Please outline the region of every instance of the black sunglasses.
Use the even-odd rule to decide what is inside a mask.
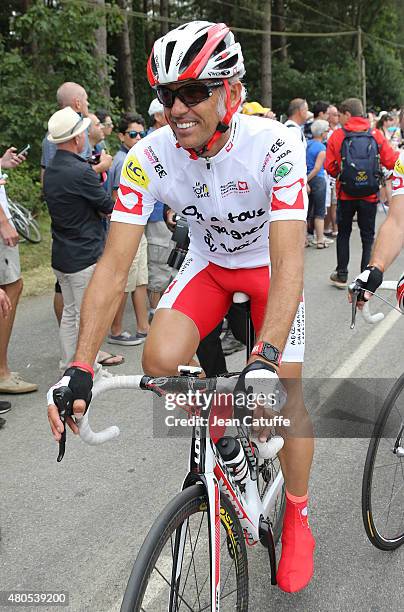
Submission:
[[[142,138],[146,136],[147,134],[147,132],[145,131],[141,131],[132,130],[128,131],[125,131],[124,133],[129,135],[130,138],[133,139],[137,137],[138,135]]]
[[[213,93],[213,89],[223,86],[223,81],[206,84],[207,83],[193,83],[184,85],[175,90],[173,90],[165,86],[161,85],[157,87],[157,97],[164,107],[171,108],[173,107],[176,96],[180,99],[182,103],[189,107],[194,106],[208,99]]]

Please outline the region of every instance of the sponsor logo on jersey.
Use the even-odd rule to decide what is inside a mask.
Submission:
[[[290,209],[299,210],[304,210],[305,206],[305,199],[304,195],[305,191],[305,183],[304,179],[299,179],[291,184],[277,187],[273,187],[273,192],[271,206],[271,211],[286,210]]]
[[[398,190],[404,189],[404,178],[398,177],[394,177],[392,181],[392,191],[394,192]]]
[[[143,211],[143,194],[133,189],[131,189],[121,184],[118,192],[118,196],[115,202],[114,209],[116,211],[128,213],[133,214],[142,215]],[[120,198],[130,195],[130,198],[126,198],[124,204]]]
[[[193,190],[197,198],[200,198],[209,197],[210,195],[208,187],[206,183],[202,183],[202,185],[198,180],[193,187]]]
[[[281,164],[275,169],[274,174],[274,180],[277,184],[280,181],[291,172],[291,171],[294,165],[289,162],[284,162],[286,163]]]
[[[142,167],[139,161],[135,155],[131,154],[126,159],[125,164],[123,170],[123,175],[129,182],[137,185],[147,190],[150,180],[147,174]]]
[[[277,139],[275,143],[271,146],[271,151],[272,153],[276,153],[285,143],[286,142],[281,139]]]
[[[150,146],[145,149],[144,148],[144,153],[147,158],[153,166],[155,170],[159,177],[160,178],[164,178],[162,177],[167,176],[167,173],[164,168],[151,146]]]
[[[287,150],[278,155],[278,156],[275,161],[275,164],[288,155],[291,154],[291,150]]]
[[[399,156],[396,162],[394,167],[394,171],[398,174],[400,174],[404,175],[404,159],[401,159],[401,156]]]
[[[237,193],[241,194],[248,193],[249,191],[248,183],[246,181],[242,181],[228,181],[225,185],[221,185],[220,188],[221,197],[223,198],[229,195]]]
[[[269,162],[272,157],[271,153],[269,152],[268,152],[265,157],[263,163],[262,167],[261,168],[261,173],[263,173]]]

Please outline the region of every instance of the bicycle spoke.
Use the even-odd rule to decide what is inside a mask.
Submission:
[[[171,583],[160,571],[157,567],[154,567],[155,571],[160,575],[164,582],[166,582],[169,587],[171,588]],[[193,610],[185,600],[182,596],[181,594],[177,593],[178,596],[188,609],[192,612],[194,612]]]
[[[192,551],[192,547],[191,546],[191,551],[192,553],[190,562],[189,566],[185,580],[183,587],[182,594],[183,595],[185,590],[189,575],[194,557],[194,551]],[[205,514],[203,511],[199,526],[198,532],[196,538],[196,542],[198,541],[199,535],[201,530],[202,524]],[[189,522],[188,520],[187,531],[188,532],[189,530]]]

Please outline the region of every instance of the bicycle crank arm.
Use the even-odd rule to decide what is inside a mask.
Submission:
[[[276,555],[275,546],[272,529],[270,524],[266,519],[261,518],[259,529],[260,539],[261,542],[268,550],[270,564],[271,576],[271,585],[277,585],[276,574]]]

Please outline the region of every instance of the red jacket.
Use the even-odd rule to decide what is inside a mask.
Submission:
[[[342,128],[338,128],[332,134],[327,142],[326,157],[324,167],[328,174],[336,179],[340,173],[341,165],[341,148],[345,135]],[[392,148],[380,130],[374,129],[370,132],[375,139],[379,147],[381,164],[388,169],[393,169],[399,153]],[[344,130],[355,132],[367,131],[370,127],[370,123],[367,119],[360,117],[351,117],[344,126]],[[349,200],[360,199],[372,202],[376,202],[378,198],[377,194],[359,198],[356,198],[347,194],[342,190],[340,182],[337,180],[336,184],[337,194],[337,198],[343,200]]]

